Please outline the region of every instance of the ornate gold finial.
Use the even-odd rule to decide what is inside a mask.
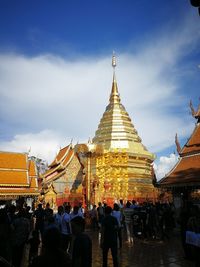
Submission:
[[[115,52],[113,50],[112,61],[112,67],[115,68],[116,66],[116,59]]]

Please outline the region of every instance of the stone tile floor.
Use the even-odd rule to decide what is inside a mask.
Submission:
[[[148,241],[144,241],[139,239],[135,239],[134,244],[131,248],[126,242],[125,244],[125,236],[124,239],[123,246],[121,250],[119,250],[119,267],[193,267],[195,266],[193,262],[185,260],[179,237],[179,233],[175,232],[170,239],[163,242],[155,241],[156,240]],[[93,267],[102,267],[102,254],[101,250],[99,246],[99,237],[97,232],[86,231],[91,236],[93,243]],[[112,261],[111,253],[109,251],[108,262],[108,267],[113,266]]]
[[[185,260],[183,251],[181,245],[179,234],[176,230],[169,240],[162,242],[153,240],[149,241],[140,240],[135,238],[133,246],[129,246],[125,241],[125,233],[123,236],[123,246],[121,250],[119,248],[119,267],[194,267],[195,265],[193,262]],[[91,231],[90,229],[86,229],[86,233],[92,238],[93,250],[93,267],[102,267],[102,253],[101,249],[99,245],[99,241],[100,237],[98,231]],[[27,249],[22,266],[23,267],[28,267],[28,251]],[[111,253],[109,251],[108,260],[108,267],[113,267]]]

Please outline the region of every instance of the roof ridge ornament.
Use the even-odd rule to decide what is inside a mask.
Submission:
[[[194,118],[198,120],[197,123],[199,123],[200,121],[200,103],[196,111],[195,110],[193,106],[192,102],[190,99],[190,103],[189,106],[190,104],[191,113]]]
[[[179,142],[177,133],[176,132],[175,138],[175,142],[178,154],[180,155],[181,149],[180,143]]]

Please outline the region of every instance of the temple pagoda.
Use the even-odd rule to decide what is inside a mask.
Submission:
[[[193,193],[193,195],[198,194],[200,187],[200,104],[196,112],[194,109],[190,101],[190,105],[193,117],[197,120],[195,127],[190,137],[182,149],[178,141],[177,134],[175,141],[177,146],[177,150],[179,155],[179,159],[177,163],[174,167],[164,178],[159,181],[159,186],[164,189],[171,190],[174,196],[178,194],[183,196],[186,199],[191,198]]]
[[[33,198],[39,196],[38,183],[38,178],[37,173],[36,166],[34,161],[28,159],[28,154],[24,153],[6,152],[0,151],[0,200],[16,200],[20,198],[29,198],[33,200]]]
[[[113,79],[111,92],[108,105],[101,119],[94,137],[87,145],[89,153],[89,163],[87,166],[91,169],[86,171],[87,177],[87,183],[90,187],[87,201],[95,203],[104,201],[108,203],[112,203],[120,200],[118,199],[129,200],[134,199],[140,201],[152,200],[156,198],[156,190],[153,185],[153,170],[152,163],[155,158],[154,154],[150,153],[143,144],[124,106],[122,105],[118,89],[115,72],[116,64],[116,59],[114,54],[112,59],[113,73]]]
[[[110,204],[121,199],[126,200],[130,200],[134,199],[139,201],[156,200],[156,190],[153,185],[154,174],[152,164],[155,156],[146,149],[141,140],[127,112],[121,103],[115,74],[116,60],[114,55],[112,59],[113,73],[113,79],[111,92],[109,102],[101,119],[97,130],[93,139],[83,144],[78,144],[73,147],[72,144],[60,150],[54,161],[49,166],[49,170],[44,174],[43,185],[45,198],[45,202],[52,201],[58,205],[64,202],[69,202],[73,205],[79,201],[88,206],[104,201]]]

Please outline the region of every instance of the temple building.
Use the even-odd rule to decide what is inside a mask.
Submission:
[[[164,178],[160,180],[159,185],[162,189],[167,190],[172,192],[174,198],[179,200],[180,203],[180,198],[187,200],[190,199],[200,198],[200,104],[196,112],[194,109],[191,102],[190,105],[193,117],[197,120],[195,127],[190,137],[182,149],[181,147],[176,134],[175,143],[176,141],[177,151],[179,155],[179,159],[177,163],[173,168]]]
[[[49,166],[49,168],[43,176],[43,187],[44,199],[46,203],[50,203],[51,207],[53,207],[61,205],[65,202],[69,203],[73,205],[84,202],[83,186],[82,185],[84,176],[83,173],[83,166],[80,161],[78,154],[75,151],[71,144],[59,150],[57,155],[53,161]]]
[[[45,199],[48,199],[47,194],[57,194],[57,199],[58,204],[64,193],[64,199],[70,202],[70,198],[80,199],[80,195],[82,192],[83,200],[87,206],[92,204],[105,201],[110,204],[121,199],[126,200],[130,200],[134,199],[140,201],[155,200],[157,196],[157,191],[153,185],[154,174],[152,165],[155,155],[149,152],[142,142],[124,106],[122,105],[118,90],[115,72],[116,62],[115,55],[112,59],[113,73],[113,79],[111,92],[108,104],[99,124],[93,139],[84,144],[78,144],[73,148],[70,146],[61,149],[56,158],[50,166],[44,177],[43,183],[46,187]]]
[[[35,197],[39,196],[38,184],[38,180],[36,166],[34,161],[28,159],[28,154],[26,153],[4,152],[0,151],[0,200],[8,200],[12,201],[24,197],[22,198],[30,199],[30,204]]]

